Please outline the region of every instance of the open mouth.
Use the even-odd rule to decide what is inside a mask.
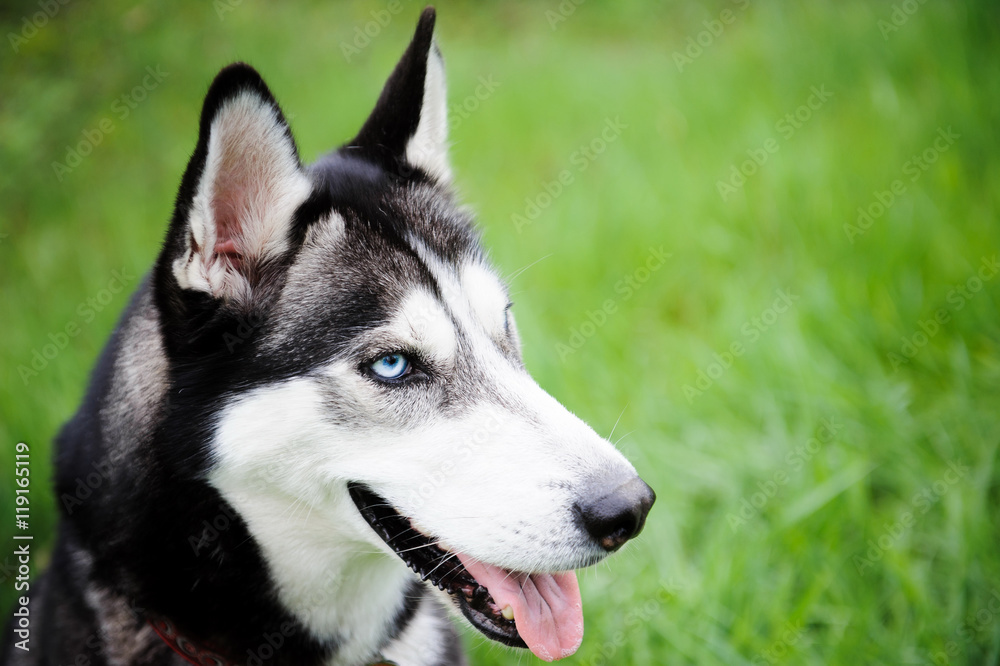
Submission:
[[[372,528],[421,579],[430,583],[452,596],[463,614],[475,628],[489,638],[509,646],[527,648],[540,658],[548,661],[569,656],[579,647],[583,633],[582,604],[575,574],[571,572],[552,574],[531,574],[509,571],[439,547],[433,539],[415,529],[409,519],[398,512],[383,498],[361,483],[349,483],[348,490],[361,514]]]

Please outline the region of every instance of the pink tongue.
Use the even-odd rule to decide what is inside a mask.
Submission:
[[[518,632],[534,655],[546,662],[571,656],[580,646],[583,636],[582,602],[577,579],[573,571],[551,574],[532,574],[516,573],[484,563],[459,553],[459,559],[471,575],[488,590],[500,609],[510,606],[513,610],[515,624]]]

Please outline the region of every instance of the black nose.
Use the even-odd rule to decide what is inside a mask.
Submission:
[[[608,492],[606,485],[595,491],[598,496],[580,501],[576,506],[587,532],[608,552],[613,552],[622,546],[625,542],[639,534],[644,525],[646,517],[655,500],[655,492],[637,476]]]

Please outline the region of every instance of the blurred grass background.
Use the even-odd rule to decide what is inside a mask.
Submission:
[[[476,208],[494,259],[512,281],[527,364],[541,384],[605,435],[610,432],[660,497],[642,537],[617,557],[581,575],[588,632],[574,664],[845,664],[999,663],[1000,581],[997,449],[1000,438],[1000,279],[976,272],[1000,252],[998,131],[1000,10],[995,3],[742,2],[573,4],[439,2],[438,39],[446,58],[453,115],[453,161],[462,198]],[[218,68],[239,58],[259,67],[286,111],[306,161],[354,135],[411,35],[421,5],[409,2],[348,62],[343,49],[387,3],[221,1],[213,3],[69,3],[33,34],[23,20],[42,10],[36,2],[5,3],[0,19],[0,273],[5,324],[0,328],[0,439],[4,469],[11,469],[14,442],[27,441],[33,452],[32,529],[44,548],[54,531],[54,501],[47,493],[51,439],[81,399],[89,370],[127,298],[122,294],[93,309],[114,270],[145,273],[157,252],[179,180],[195,142],[201,98]],[[27,383],[18,372],[71,322],[80,332]],[[536,663],[468,634],[474,664]],[[67,174],[53,169],[106,118],[114,128]],[[724,198],[718,186],[771,139],[767,160]],[[897,179],[904,188],[860,236],[846,227],[881,198]],[[10,544],[13,476],[0,476],[0,542]],[[592,160],[579,150],[601,136],[608,118],[625,126]],[[143,84],[149,66],[163,78],[131,109],[119,99]],[[540,197],[564,169],[574,178],[556,198]],[[659,269],[644,272],[651,247],[671,253]],[[779,289],[797,298],[783,314],[772,309]],[[3,574],[2,608],[14,599],[10,575]],[[833,94],[809,110],[813,86]],[[935,330],[928,322],[940,309],[948,318]],[[959,135],[942,150],[938,131]],[[612,314],[595,315],[610,298]]]

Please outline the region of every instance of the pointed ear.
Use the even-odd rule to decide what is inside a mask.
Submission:
[[[160,264],[182,290],[201,292],[215,299],[248,305],[260,283],[266,280],[290,249],[294,213],[308,197],[312,186],[303,171],[290,129],[276,101],[258,73],[246,64],[238,63],[223,69],[211,85],[203,107],[197,148],[184,174],[171,227]]]
[[[417,168],[439,182],[450,183],[451,172],[447,156],[447,100],[443,59],[433,38],[435,11],[433,7],[427,7],[421,15],[413,39],[386,83],[374,109],[357,136],[348,146],[367,149],[391,170],[398,171],[400,165]]]

